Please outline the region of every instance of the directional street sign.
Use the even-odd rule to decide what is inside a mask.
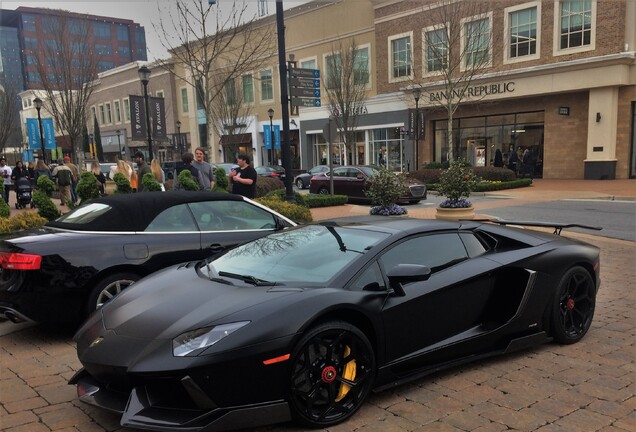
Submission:
[[[302,97],[319,98],[321,94],[320,93],[320,89],[318,88],[313,89],[309,88],[302,88],[292,87],[290,90],[292,96]]]
[[[313,107],[319,107],[321,106],[321,102],[319,98],[309,98],[293,97],[292,96],[291,101],[292,106]]]
[[[295,78],[290,78],[289,81],[289,85],[293,87],[312,88],[320,88],[320,79]]]
[[[311,69],[295,68],[291,68],[289,69],[291,78],[320,78],[320,70],[318,69]]]

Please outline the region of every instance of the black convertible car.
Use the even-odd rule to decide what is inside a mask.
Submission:
[[[240,196],[222,193],[172,191],[161,193],[121,194],[97,199],[66,214],[42,228],[0,236],[0,315],[15,322],[30,320],[41,322],[78,322],[130,284],[153,272],[183,261],[202,259],[246,241],[255,239],[277,230],[296,225],[292,221],[266,207]]]
[[[599,282],[599,248],[552,234],[482,222],[451,222],[387,218],[375,223],[329,222],[302,226],[271,234],[233,249],[213,259],[182,264],[157,273],[132,286],[91,316],[76,334],[78,356],[84,367],[71,379],[81,400],[121,414],[121,425],[154,430],[208,431],[250,427],[293,419],[307,426],[327,428],[348,418],[361,406],[370,390],[384,389],[441,369],[553,340],[565,344],[577,342],[586,334],[592,321]]]

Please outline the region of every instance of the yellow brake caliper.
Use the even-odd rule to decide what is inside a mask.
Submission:
[[[353,359],[344,366],[342,373],[342,377],[347,380],[351,381],[355,380],[356,372],[356,361],[357,360]],[[338,395],[334,401],[338,402],[345,397],[351,388],[351,386],[345,383],[342,383],[339,390]],[[348,356],[351,350],[347,345],[345,349],[344,357]]]

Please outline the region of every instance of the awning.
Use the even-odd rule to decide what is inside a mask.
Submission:
[[[247,145],[252,143],[252,134],[248,133],[243,133],[245,134],[224,135],[221,137],[220,144],[221,146],[226,145]]]

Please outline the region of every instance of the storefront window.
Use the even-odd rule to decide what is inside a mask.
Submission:
[[[404,155],[404,148],[401,136],[398,128],[382,128],[373,130],[370,145],[370,164],[383,167],[393,171],[402,171],[406,169],[406,163]]]
[[[455,119],[453,131],[454,140],[452,155],[453,159],[461,159],[469,161],[473,166],[486,166],[494,164],[495,156],[498,150],[502,153],[502,162],[504,166],[508,166],[508,159],[511,151],[522,155],[526,148],[530,154],[529,163],[523,167],[511,164],[510,168],[518,172],[522,168],[534,176],[541,176],[543,168],[544,111],[524,113]],[[447,119],[434,122],[435,132],[434,136],[435,162],[447,162],[449,158],[448,134]]]

